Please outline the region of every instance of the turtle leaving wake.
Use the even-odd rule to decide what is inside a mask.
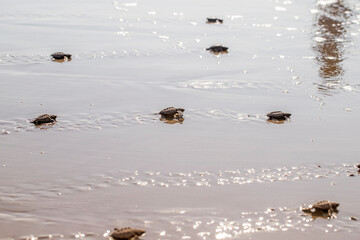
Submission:
[[[272,120],[283,121],[289,118],[290,118],[291,114],[289,113],[285,113],[281,111],[275,111],[268,113],[267,116],[269,120]]]
[[[210,17],[212,18],[207,18],[207,23],[210,24],[214,24],[212,23],[216,24],[217,23],[222,24],[223,23],[223,19],[216,18]]]
[[[159,113],[161,116],[160,120],[170,124],[177,123],[182,123],[184,120],[183,116],[183,112],[186,110],[182,108],[169,107],[160,111]]]
[[[52,60],[64,60],[68,59],[66,60],[70,61],[72,56],[71,54],[66,54],[62,52],[57,52],[55,53],[54,53],[50,56],[54,59]]]
[[[337,207],[339,206],[339,203],[335,202],[327,201],[328,200],[323,200],[312,205],[307,208],[302,208],[301,210],[306,213],[310,215],[314,218],[320,217],[321,218],[325,218],[327,219],[336,217],[333,215],[336,213],[338,213]]]
[[[111,234],[111,237],[115,240],[133,240],[140,239],[138,238],[146,232],[146,231],[142,229],[137,229],[129,227],[125,227],[120,229],[116,228],[114,230]]]
[[[214,54],[218,55],[219,54],[227,54],[228,52],[228,47],[225,47],[221,45],[214,45],[206,49],[207,50]]]
[[[30,122],[33,123],[36,125],[40,125],[50,123],[55,123],[56,121],[57,116],[55,115],[54,115],[45,114],[41,115],[37,117],[32,121]]]

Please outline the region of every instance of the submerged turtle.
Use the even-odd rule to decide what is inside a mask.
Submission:
[[[145,233],[147,231],[140,229],[136,229],[129,227],[124,227],[126,228],[117,229],[119,228],[114,228],[114,230],[111,234],[111,237],[116,240],[133,240],[138,239],[141,235]]]
[[[221,45],[214,45],[206,49],[207,50],[211,52],[216,54],[223,53],[227,53],[228,51],[228,47],[225,47]]]
[[[289,118],[290,118],[291,114],[289,113],[285,113],[281,111],[273,111],[275,112],[271,112],[267,114],[267,118],[268,116],[269,120],[272,120],[283,121]]]
[[[215,18],[207,18],[207,23],[218,23],[222,24],[223,23],[223,19]]]
[[[36,125],[39,125],[47,123],[52,123],[56,122],[56,120],[57,116],[55,115],[43,114],[45,115],[41,115],[37,117],[32,121],[30,122],[33,123]]]
[[[71,59],[72,55],[70,54],[66,54],[62,52],[57,52],[55,53],[54,53],[51,55],[53,59],[58,60],[64,60],[66,57],[69,61]]]
[[[333,216],[333,213],[337,213],[338,212],[337,208],[339,205],[340,204],[336,202],[326,201],[328,200],[324,200],[314,204],[307,208],[302,208],[302,211],[308,214],[310,214],[314,217],[319,217],[328,218]]]

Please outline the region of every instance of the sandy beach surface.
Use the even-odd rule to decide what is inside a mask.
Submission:
[[[359,164],[360,74],[360,3],[355,0],[283,0],[224,1],[206,0],[116,0],[110,1],[0,0],[0,239],[108,239],[112,229],[128,226],[145,229],[146,233],[141,239],[153,240],[178,239],[294,239],[358,239],[360,235],[359,176],[355,164]],[[331,218],[316,218],[302,212],[301,208],[322,200],[339,201],[338,213]],[[185,108],[183,121],[165,121],[156,113],[169,106]],[[55,125],[36,126],[29,121],[44,113],[58,115]],[[277,110],[292,113],[291,118],[281,123],[268,122],[266,114]],[[56,62],[49,55],[58,51],[72,54],[72,61]],[[228,53],[215,55],[205,49],[217,44],[229,47]],[[206,24],[206,17],[217,17],[224,20],[223,24]]]

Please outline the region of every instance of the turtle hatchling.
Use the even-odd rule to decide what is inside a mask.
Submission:
[[[64,60],[66,57],[69,61],[71,59],[72,55],[70,54],[66,54],[62,52],[57,52],[55,53],[54,53],[51,55],[53,59],[58,60]]]
[[[291,114],[289,113],[285,113],[281,111],[273,111],[275,112],[271,112],[267,114],[267,116],[269,119],[270,120],[274,120],[283,121],[289,118],[290,118]]]
[[[115,240],[134,240],[139,239],[140,236],[146,232],[145,230],[132,228],[130,227],[126,227],[121,229],[115,228],[114,230],[111,234],[111,237]]]
[[[326,201],[328,200],[325,200],[318,202],[312,205],[308,208],[304,208],[301,210],[308,213],[312,213],[316,211],[325,212],[329,213],[330,214],[333,212],[337,212],[337,208],[339,205],[340,204],[336,202]]]
[[[213,53],[227,53],[228,51],[228,47],[225,47],[221,45],[214,45],[206,49],[207,50]]]
[[[30,122],[33,123],[36,125],[39,125],[47,123],[55,123],[56,121],[57,116],[55,115],[43,114],[45,115],[41,115],[37,117],[32,121]]]
[[[222,24],[223,23],[223,19],[215,18],[207,18],[207,23],[218,23]]]
[[[182,108],[169,107],[167,108],[166,108],[160,111],[159,113],[162,117],[167,118],[182,118],[183,114],[183,112],[186,110]]]

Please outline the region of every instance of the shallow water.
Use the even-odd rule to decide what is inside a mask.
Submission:
[[[356,239],[360,236],[359,221],[352,221],[350,217],[360,218],[360,211],[356,207],[360,199],[360,193],[356,185],[360,176],[353,164],[359,163],[358,129],[360,88],[358,64],[359,60],[360,4],[356,1],[321,0],[317,1],[285,1],[259,0],[243,2],[230,0],[220,4],[216,1],[137,0],[91,1],[18,1],[2,0],[0,4],[0,28],[2,32],[0,55],[0,239],[107,239],[112,228],[130,226],[147,230],[143,239]],[[341,202],[335,219],[314,219],[300,211],[301,207],[324,199]],[[162,121],[156,113],[168,106],[185,107],[183,123]],[[55,125],[36,127],[30,122],[33,118],[44,113],[59,115]],[[292,113],[291,119],[277,125],[267,121],[266,114],[277,109]],[[51,62],[50,55],[58,50],[73,54],[72,61]],[[215,44],[222,44],[230,48],[228,54],[214,55],[204,49]],[[206,24],[206,17],[224,18],[224,24]]]

